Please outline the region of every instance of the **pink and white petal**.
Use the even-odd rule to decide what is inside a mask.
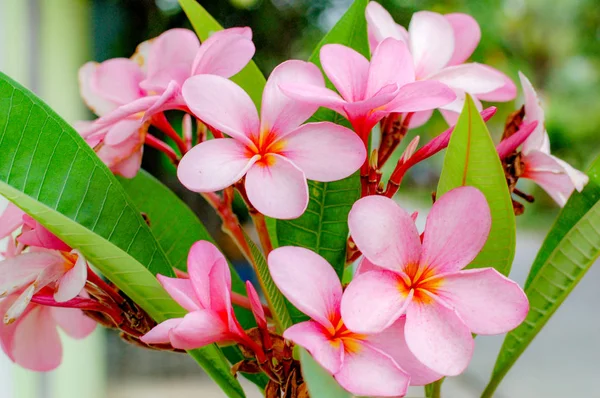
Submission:
[[[25,214],[22,219],[24,223],[21,235],[17,239],[18,242],[29,246],[70,252],[71,248],[62,241],[29,215]]]
[[[237,140],[248,143],[251,135],[259,131],[259,123],[257,111],[251,99],[243,89],[233,82],[220,76],[212,75],[195,75],[185,81],[182,90],[183,98],[192,112],[205,123],[229,135]]]
[[[433,109],[429,109],[431,110],[420,111],[418,112],[414,112],[409,124],[409,128],[412,129],[417,128],[422,126],[429,121],[433,114]]]
[[[452,13],[444,15],[444,16],[452,26],[454,34],[454,51],[452,57],[448,63],[449,66],[461,64],[467,60],[472,54],[476,48],[481,38],[481,31],[479,25],[475,19],[468,14],[460,13]]]
[[[13,203],[9,202],[4,209],[0,216],[0,239],[4,238],[10,235],[23,224],[23,217],[26,213],[24,212]]]
[[[398,85],[394,83],[383,87],[376,93],[372,96],[364,100],[348,103],[343,106],[344,113],[353,126],[356,132],[360,135],[369,133],[376,123],[390,112],[384,110],[394,99],[397,95],[399,91]]]
[[[326,182],[339,180],[347,177],[357,171],[364,162],[366,157],[366,151],[363,142],[352,130],[330,122],[319,122],[306,124],[298,128],[284,138],[285,145],[284,156],[289,159],[304,172],[306,178],[317,181]]]
[[[358,247],[369,260],[376,265],[399,273],[405,265],[418,263],[421,252],[421,244],[418,231],[410,215],[391,199],[381,196],[368,196],[356,202],[350,211],[348,221],[351,234]]]
[[[251,32],[249,28],[234,28],[217,32],[204,41],[199,50],[193,63],[192,71],[192,75],[203,74],[209,74],[222,76],[228,78],[234,75],[243,69],[252,58],[255,52],[255,47],[252,41]],[[250,31],[249,37],[245,32]]]
[[[193,148],[183,157],[178,166],[177,173],[180,182],[190,190],[196,192],[212,192],[224,189],[242,178],[257,160],[258,156],[250,158],[246,153],[246,147],[238,141],[228,138],[222,138],[203,142]]]
[[[113,101],[106,98],[100,94],[93,88],[92,83],[95,74],[99,64],[95,62],[89,62],[80,67],[78,74],[80,93],[83,100],[86,104],[96,115],[101,116],[106,114],[112,111],[119,105]]]
[[[0,346],[6,355],[14,362],[15,360],[13,353],[15,335],[17,327],[22,318],[10,324],[5,324],[2,320],[9,309],[14,303],[18,296],[17,294],[13,294],[0,301]]]
[[[179,324],[172,329],[169,334],[171,343],[174,348],[188,350],[200,348],[218,342],[230,341],[231,337],[227,324],[214,312],[209,310],[201,310],[193,312],[187,314]]]
[[[231,301],[231,276],[229,266],[225,258],[216,247],[209,242],[205,242],[213,247],[211,249],[214,253],[214,265],[213,265],[209,275],[210,289],[210,309],[219,314],[228,314],[228,326],[232,329],[235,323],[233,317],[233,309]]]
[[[192,63],[200,47],[199,39],[194,32],[188,29],[177,28],[168,30],[159,36],[151,42],[151,46],[147,61],[147,73],[150,80],[158,73],[183,66],[186,67],[188,76],[190,75]]]
[[[147,344],[164,344],[171,343],[170,334],[171,330],[177,327],[183,320],[183,318],[172,318],[174,319],[169,319],[159,324],[139,339],[143,342]]]
[[[334,341],[330,340],[330,333],[322,326],[318,323],[313,321],[307,321],[292,326],[284,332],[283,337],[306,349],[320,365],[333,375],[340,370],[344,355],[344,345],[339,341]]]
[[[338,44],[327,44],[320,49],[320,58],[323,69],[330,80],[344,99],[349,102],[359,101],[364,99],[367,86],[367,82],[369,74],[369,61],[362,55],[351,48]]]
[[[358,265],[355,271],[355,277],[368,272],[371,271],[380,271],[383,269],[382,268],[374,264],[365,257],[363,256]]]
[[[418,81],[401,87],[395,99],[386,106],[387,111],[401,113],[423,111],[437,108],[448,104],[456,99],[456,95],[454,91],[444,84],[436,81]]]
[[[87,280],[87,275],[88,263],[81,253],[75,250],[71,253],[77,255],[77,259],[73,267],[62,276],[58,281],[58,287],[54,295],[54,300],[58,302],[65,302],[77,297],[84,288]]]
[[[447,66],[452,57],[455,48],[454,33],[452,26],[448,20],[440,14],[428,11],[421,11],[414,14],[413,15],[409,25],[410,48],[414,59],[415,67],[415,71],[417,78],[424,78],[438,71]]]
[[[280,88],[285,95],[293,99],[306,103],[320,106],[331,109],[345,116],[346,114],[343,108],[346,103],[339,95],[330,89],[317,86],[309,86],[287,82],[279,85]]]
[[[477,63],[470,63],[447,67],[429,76],[428,79],[439,81],[452,88],[459,89],[472,94],[482,94],[491,92],[502,87],[505,82],[502,74],[493,69]]]
[[[56,307],[51,308],[52,316],[57,324],[69,336],[76,339],[82,339],[90,335],[96,328],[97,322],[87,316],[82,310],[71,308],[63,308]]]
[[[427,218],[423,241],[423,250],[421,258],[421,264],[436,270],[436,273],[455,272],[467,266],[477,255],[483,247],[487,239],[491,226],[491,215],[486,198],[478,189],[468,186],[453,189],[439,198],[433,206]]]
[[[341,304],[341,314],[345,324],[352,332],[366,334],[379,333],[393,324],[398,318],[404,314],[413,297],[413,291],[404,291],[405,284],[400,275],[386,270],[372,271],[357,276],[345,290]]]
[[[473,354],[474,344],[473,338],[469,329],[454,310],[448,307],[436,298],[430,295],[427,303],[414,300],[407,309],[405,329],[406,342],[410,350],[418,360],[428,368],[439,374],[447,376],[455,376],[463,372],[468,365]]]
[[[374,1],[370,1],[367,6],[366,11],[366,16],[368,27],[372,33],[377,44],[378,43],[389,37],[406,42],[408,42],[408,33],[405,28],[395,22],[387,10],[378,3]]]
[[[577,191],[581,192],[585,186],[589,181],[589,177],[583,172],[576,169],[566,162],[559,158],[552,156],[557,161],[559,165],[561,165],[571,180]]]
[[[279,86],[288,82],[292,82],[295,84],[321,87],[325,88],[325,83],[322,75],[317,66],[311,63],[297,60],[291,60],[282,63],[275,68],[269,77],[263,92],[261,114],[261,126],[260,131],[265,132],[270,132],[276,136],[281,137],[292,131],[316,112],[318,105],[309,103],[296,101],[288,96],[281,90]]]
[[[532,150],[522,157],[522,161],[525,165],[525,169],[521,176],[523,178],[529,179],[535,182],[547,192],[561,207],[565,205],[568,199],[575,189],[573,182],[562,165],[557,162],[555,157],[546,153],[536,150]]]
[[[353,394],[363,396],[395,397],[404,396],[407,391],[410,379],[410,375],[403,370],[391,357],[365,342],[356,340],[352,343],[356,345],[356,351],[345,352],[344,360],[339,372],[335,374],[335,378],[341,386]]]
[[[491,69],[502,75],[504,80],[504,85],[501,87],[491,92],[478,95],[478,98],[483,101],[496,102],[504,102],[511,101],[515,99],[517,95],[517,89],[515,83],[507,76],[503,73],[484,64],[484,67]]]
[[[104,137],[103,142],[107,145],[115,146],[121,144],[134,135],[143,127],[140,119],[125,119],[115,123],[115,124],[110,127]]]
[[[408,347],[405,337],[405,330],[406,317],[403,316],[391,326],[380,333],[368,336],[366,342],[376,348],[390,356],[411,378],[410,385],[419,386],[425,385],[433,382],[443,377],[441,374],[435,372],[427,367],[417,359]]]
[[[112,172],[125,178],[134,178],[140,170],[143,154],[143,147],[140,147],[140,149],[135,151],[129,156],[118,163],[113,165],[110,167]]]
[[[256,163],[249,169],[246,175],[245,186],[249,201],[255,206],[258,211],[270,217],[281,219],[294,219],[303,214],[308,204],[308,185],[304,173],[288,159],[279,155],[268,155],[273,157],[272,163],[267,165],[263,163]]]
[[[339,308],[342,295],[342,288],[339,278],[330,264],[321,256],[305,248],[286,246],[273,250],[268,257],[269,270],[275,284],[292,304],[326,328],[330,329],[335,328],[335,323],[339,318]]]
[[[521,324],[526,317],[529,309],[529,305],[527,297],[519,285],[504,276],[492,268],[486,268],[462,271],[444,276],[443,281],[436,293],[457,311],[460,317],[473,333],[487,335],[506,333]]]
[[[172,278],[161,275],[157,275],[157,279],[170,296],[181,306],[188,311],[195,311],[204,308],[196,296],[192,283],[190,279]]]
[[[375,50],[371,60],[368,76],[368,81],[365,96],[366,99],[374,95],[387,85],[396,84],[400,87],[415,81],[415,73],[413,60],[409,50],[407,44],[402,41],[392,38],[387,38],[380,43]]]
[[[267,321],[263,305],[258,294],[256,290],[250,281],[246,281],[246,289],[248,298],[250,302],[250,307],[259,328],[264,330],[267,329]]]
[[[43,250],[45,251],[39,251],[23,253],[14,257],[8,258],[0,261],[0,297],[3,297],[33,282],[44,269],[55,266],[64,262],[64,258],[56,252]]]
[[[188,271],[191,283],[201,307],[207,309],[213,309],[213,300],[216,300],[216,296],[229,295],[230,288],[231,284],[230,275],[223,275],[221,268],[224,267],[228,270],[227,265],[227,261],[223,255],[213,243],[206,241],[197,241],[191,248],[188,257]],[[214,284],[217,289],[212,288]]]
[[[125,105],[144,96],[144,92],[140,88],[139,84],[144,79],[144,75],[138,64],[129,59],[123,58],[113,58],[98,65],[92,77],[90,88],[92,92],[101,97],[118,105]]]
[[[544,108],[543,110],[537,94],[531,83],[523,73],[519,72],[519,76],[525,99],[525,114],[524,121],[530,122],[537,121],[538,124],[535,130],[525,142],[523,146],[523,152],[527,153],[533,150],[541,150],[544,145],[544,141],[546,137]]]

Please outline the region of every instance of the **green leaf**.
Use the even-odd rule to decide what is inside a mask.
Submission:
[[[520,326],[507,334],[496,362],[492,377],[483,396],[490,397],[506,374],[583,277],[600,254],[600,156],[587,172],[590,180],[582,193],[575,192],[562,210],[539,251],[528,277],[525,289],[530,305],[530,309],[526,319]]]
[[[278,220],[276,224],[278,242],[280,246],[290,245],[308,248],[324,257],[334,268],[341,280],[343,274],[346,257],[346,245],[349,232],[347,222],[348,214],[354,202],[360,198],[360,179],[357,172],[353,175],[340,181],[326,183],[309,181],[310,202],[306,211],[301,217],[293,220]],[[324,44],[337,43],[349,46],[369,58],[369,50],[365,14],[365,10],[368,0],[356,0],[333,28],[321,41],[317,46],[309,60],[320,67],[319,52]],[[331,110],[322,108],[308,121],[312,122],[327,121],[347,125],[343,117]],[[297,322],[307,318],[294,311],[293,320]],[[329,88],[334,87],[328,82]]]
[[[504,275],[508,275],[514,257],[516,241],[516,229],[514,212],[503,169],[494,145],[487,128],[471,98],[467,96],[466,102],[450,140],[437,190],[438,198],[453,188],[467,185],[478,188],[485,196],[489,204],[492,218],[491,230],[485,246],[468,268],[493,267]]]
[[[159,322],[184,315],[184,311],[162,288],[155,278],[156,273],[172,276],[173,270],[165,254],[136,208],[112,174],[77,133],[45,104],[22,86],[0,73],[0,193],[33,217],[71,246],[76,248],[110,280]],[[240,384],[230,374],[227,364],[217,346],[210,346],[193,353],[210,376],[232,397],[244,397]]]
[[[306,383],[311,397],[344,398],[352,398],[351,394],[344,390],[330,374],[318,364],[306,350],[300,348],[300,358],[302,373],[305,383]]]
[[[198,36],[203,41],[207,39],[211,33],[224,29],[196,0],[179,0],[180,5],[186,14]],[[258,109],[260,110],[263,90],[266,82],[265,77],[252,60],[246,67],[231,79],[243,88],[250,96]]]

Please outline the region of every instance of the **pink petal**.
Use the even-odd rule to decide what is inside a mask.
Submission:
[[[423,252],[421,258],[421,264],[436,269],[437,273],[452,272],[465,268],[477,255],[483,247],[487,239],[491,226],[491,217],[489,207],[485,196],[476,188],[466,186],[453,189],[445,194],[435,202],[427,218],[423,241]]]
[[[415,301],[407,308],[405,331],[406,342],[410,350],[420,362],[435,372],[448,376],[454,376],[463,372],[469,364],[474,348],[474,342],[470,331],[456,312],[445,305],[430,295],[430,302],[426,303]]]
[[[117,105],[124,105],[140,98],[144,95],[143,91],[139,87],[140,82],[144,79],[144,75],[138,64],[129,59],[123,58],[113,58],[98,65],[92,77],[90,88],[94,94],[99,96],[106,100],[110,101]]]
[[[573,182],[562,165],[557,161],[558,159],[553,156],[543,152],[535,150],[532,150],[524,156],[521,159],[525,166],[525,170],[520,177],[532,180],[542,187],[561,207],[564,206],[575,188]]]
[[[124,119],[124,120],[117,122],[110,127],[103,140],[106,145],[116,146],[124,142],[137,133],[143,127],[141,121],[138,119]]]
[[[407,264],[413,264],[418,263],[421,251],[421,244],[418,231],[410,215],[399,206],[391,199],[381,196],[368,196],[356,202],[350,212],[348,221],[351,234],[358,247],[367,258],[376,265],[398,272]]]
[[[15,360],[13,353],[15,335],[17,327],[20,321],[22,321],[23,317],[20,319],[10,324],[5,324],[2,320],[5,316],[9,309],[14,303],[19,295],[13,294],[0,301],[0,346],[6,355],[14,362]]]
[[[72,249],[38,222],[28,215],[26,213],[23,217],[23,221],[25,224],[23,227],[22,232],[17,239],[18,242],[29,246],[33,246],[41,248],[51,249],[69,252]]]
[[[388,104],[396,97],[399,91],[398,85],[394,83],[384,87],[372,96],[364,100],[356,102],[348,103],[344,105],[342,115],[345,115],[352,125],[356,133],[361,136],[368,135],[373,127],[385,116],[390,113],[383,108],[387,108]]]
[[[296,247],[288,246],[275,249],[268,255],[268,265],[273,281],[290,302],[299,309],[326,328],[331,329],[337,326],[331,322],[337,322],[339,316],[339,307],[342,294],[341,284],[336,273],[330,264],[319,255],[307,249]]]
[[[229,135],[237,140],[249,143],[248,137],[259,131],[259,123],[257,111],[252,101],[246,92],[233,82],[222,77],[213,75],[197,75],[188,79],[183,86],[182,95],[191,111],[200,119],[207,124]]]
[[[500,88],[505,84],[504,76],[500,73],[493,69],[477,63],[470,63],[447,67],[432,75],[427,79],[439,81],[452,88],[457,88],[472,94],[477,94],[488,93]]]
[[[371,262],[365,257],[363,256],[355,271],[355,277],[364,273],[371,271],[380,271],[383,269],[382,268],[376,265]]]
[[[504,80],[504,85],[500,88],[488,93],[480,94],[478,96],[479,99],[483,101],[498,102],[504,102],[511,101],[515,99],[517,94],[517,89],[515,83],[507,76],[501,72],[494,69],[484,64],[484,67],[491,69],[502,75]]]
[[[527,153],[533,150],[542,150],[546,136],[544,111],[540,103],[540,101],[531,83],[523,73],[519,72],[519,75],[525,98],[525,114],[524,121],[531,122],[537,121],[538,124],[535,130],[525,142],[523,146],[523,152]]]
[[[203,347],[217,342],[230,340],[229,330],[227,326],[215,312],[208,310],[201,310],[188,313],[179,324],[170,331],[170,341],[174,348],[189,350]]]
[[[97,322],[85,315],[82,310],[70,308],[62,308],[56,307],[51,309],[52,313],[52,316],[59,327],[64,330],[66,334],[75,339],[82,339],[88,336],[96,329]]]
[[[172,319],[169,319],[159,324],[139,339],[143,342],[150,345],[155,344],[167,344],[171,342],[170,337],[170,332],[182,323],[183,318],[176,318]]]
[[[374,38],[378,44],[386,38],[391,37],[408,43],[408,33],[405,28],[395,22],[389,12],[383,8],[380,4],[374,1],[370,1],[367,6],[366,11],[366,15],[369,31],[373,33]]]
[[[325,83],[319,68],[312,63],[294,60],[290,60],[283,63],[277,66],[270,75],[263,92],[261,114],[261,132],[270,132],[280,137],[292,131],[314,114],[319,105],[296,101],[283,93],[279,86],[288,82],[293,82],[294,84],[315,86],[325,88]]]
[[[426,11],[421,11],[413,14],[412,18],[409,25],[409,32],[411,52],[414,59],[416,75],[419,78],[424,78],[434,73],[447,66],[453,55],[455,46],[454,39],[454,32],[452,26],[445,17],[437,13]]]
[[[344,355],[344,345],[339,341],[334,341],[330,340],[330,333],[322,326],[318,322],[308,321],[294,325],[286,330],[283,335],[285,339],[289,340],[306,349],[313,357],[316,361],[328,371],[333,374],[339,371]]]
[[[445,14],[444,16],[451,25],[454,33],[454,52],[451,59],[448,63],[448,65],[457,65],[466,61],[472,54],[476,48],[481,38],[481,30],[476,20],[468,14],[458,13]]]
[[[339,180],[347,177],[360,168],[366,157],[365,147],[361,139],[350,129],[328,122],[304,124],[285,137],[285,150],[284,155],[303,171],[307,179],[326,182]]]
[[[5,296],[33,282],[44,269],[64,262],[64,258],[58,253],[51,251],[38,251],[23,253],[17,256],[5,259],[0,262],[0,298]]]
[[[405,330],[406,317],[403,316],[391,326],[380,333],[368,336],[367,342],[372,346],[389,355],[404,371],[410,375],[410,385],[414,385],[419,386],[431,383],[443,377],[443,376],[428,368],[417,359],[408,347],[405,337]]]
[[[190,190],[197,192],[214,192],[225,188],[240,180],[258,159],[258,156],[249,157],[246,147],[241,143],[233,139],[224,138],[222,139],[215,139],[203,142],[193,148],[183,157],[178,166],[177,173],[180,182]]]
[[[98,68],[99,64],[95,62],[89,62],[80,67],[78,74],[80,94],[85,103],[96,115],[101,116],[110,112],[116,108],[118,104],[111,100],[106,98],[98,93],[92,85],[96,71]]]
[[[347,101],[352,102],[364,99],[369,72],[369,61],[362,55],[350,48],[339,44],[327,44],[320,49],[320,58],[324,72],[341,95]]]
[[[456,310],[460,317],[473,333],[487,335],[504,333],[513,329],[523,322],[527,315],[529,308],[527,297],[519,285],[502,275],[492,268],[486,268],[462,271],[444,276],[443,282],[437,293]]]
[[[401,87],[407,84],[415,81],[415,74],[413,60],[406,43],[392,38],[388,38],[381,42],[376,49],[372,57],[369,70],[367,87],[365,97],[370,97],[386,86],[394,83]]]
[[[55,302],[65,302],[77,297],[84,288],[87,280],[87,275],[88,263],[81,253],[75,250],[72,253],[77,255],[77,260],[73,267],[62,276],[58,281],[58,287],[54,295]]]
[[[189,312],[204,309],[196,296],[192,283],[189,279],[172,278],[161,275],[157,275],[158,280],[170,296],[181,306]]]
[[[340,385],[355,395],[367,396],[405,396],[409,384],[410,376],[406,372],[402,370],[394,360],[382,352],[372,347],[367,342],[355,341],[357,352],[345,352],[343,363],[339,371],[335,376]]]
[[[411,118],[409,126],[410,129],[412,129],[420,127],[427,123],[433,114],[433,109],[429,110],[427,110],[423,111],[415,112]]]
[[[310,104],[321,106],[331,109],[345,116],[345,112],[343,108],[346,103],[339,95],[330,89],[318,86],[309,86],[287,82],[279,85],[279,87],[285,95],[295,100]]]
[[[199,50],[193,63],[192,74],[209,74],[222,76],[228,78],[234,75],[243,69],[252,58],[255,52],[255,47],[252,41],[252,36],[250,28],[233,28],[223,30],[215,33],[203,42]]]
[[[448,104],[456,99],[456,95],[452,89],[442,83],[434,81],[418,81],[401,87],[395,99],[386,106],[386,110],[400,113],[422,111],[437,108]]]
[[[194,244],[190,250],[188,257],[188,270],[193,289],[200,304],[201,308],[220,310],[224,308],[215,308],[215,304],[221,304],[220,296],[229,296],[231,289],[231,285],[230,274],[223,275],[222,266],[228,271],[227,261],[221,252],[211,243],[207,241],[199,241]]]
[[[129,156],[125,159],[111,167],[111,171],[115,174],[129,179],[134,178],[137,174],[141,167],[141,163],[143,155],[143,147],[140,147],[140,149],[134,152]]]
[[[581,192],[585,186],[589,181],[589,177],[585,173],[578,170],[572,167],[572,166],[561,159],[554,157],[554,158],[563,168],[571,180],[577,191]]]
[[[22,210],[12,203],[8,203],[6,207],[0,216],[0,239],[4,238],[10,235],[23,224],[23,217],[25,214]]]
[[[308,204],[308,186],[304,173],[288,159],[279,155],[270,155],[273,159],[271,164],[258,163],[253,165],[247,172],[245,186],[249,201],[255,206],[258,211],[270,217],[281,219],[294,219],[303,214]]]
[[[256,290],[250,281],[246,281],[246,289],[252,312],[257,323],[258,327],[264,330],[267,329],[267,321],[261,300],[260,299]]]
[[[405,285],[400,275],[386,270],[367,272],[356,277],[345,290],[342,300],[341,307],[342,317],[346,326],[353,332],[367,334],[378,333],[390,326],[400,317],[404,314],[413,297],[413,291],[405,292],[403,288]]]

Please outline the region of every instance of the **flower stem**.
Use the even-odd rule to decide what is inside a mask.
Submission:
[[[173,140],[177,146],[182,156],[186,153],[189,149],[186,144],[176,131],[175,131],[163,112],[152,116],[152,125],[154,126],[164,133],[165,135]]]
[[[87,269],[88,274],[87,278],[89,282],[93,283],[95,285],[105,293],[113,300],[119,305],[124,304],[125,300],[118,292],[114,290],[114,288],[107,283],[88,266],[88,271]]]
[[[157,138],[150,134],[146,134],[145,143],[149,146],[154,148],[162,152],[176,165],[179,163],[180,159],[179,155],[167,144],[163,141]]]
[[[386,118],[383,124],[382,136],[379,153],[378,163],[381,168],[384,165],[401,142],[407,133],[409,128],[410,121],[414,113],[407,113],[403,118],[401,114],[392,114]]]
[[[253,221],[263,249],[266,258],[273,249],[273,246],[270,238],[264,214],[261,213],[252,205],[247,196],[244,185],[242,181],[235,184],[235,186],[242,197],[248,208],[249,213]]]

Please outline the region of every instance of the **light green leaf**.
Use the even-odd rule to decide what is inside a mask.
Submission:
[[[582,193],[575,192],[564,207],[546,238],[535,260],[527,280],[525,291],[529,299],[530,309],[526,319],[520,326],[508,333],[498,356],[491,380],[484,393],[483,397],[490,397],[506,374],[583,277],[600,254],[600,157],[598,157],[588,172],[590,180]]]
[[[514,212],[503,169],[494,145],[486,126],[471,98],[467,96],[466,102],[453,133],[445,156],[444,163],[437,191],[438,198],[450,190],[465,185],[476,187],[484,194],[489,204],[492,218],[491,230],[485,246],[468,268],[493,267],[504,275],[508,275],[514,257],[516,241],[516,229]]]
[[[302,373],[305,383],[306,383],[311,397],[344,398],[352,398],[351,394],[344,390],[330,374],[318,364],[306,350],[300,348],[300,358]]]
[[[22,86],[0,73],[0,193],[28,213],[71,246],[80,250],[102,273],[159,322],[184,315],[184,311],[161,287],[154,275],[158,273],[173,276],[172,266],[136,208],[115,178],[78,134],[46,105]],[[193,354],[212,378],[232,397],[244,397],[240,384],[230,375],[227,363],[217,346],[209,346]]]
[[[350,209],[354,203],[360,196],[360,179],[357,172],[353,175],[340,181],[326,183],[309,181],[310,202],[306,211],[302,216],[294,220],[278,220],[276,224],[278,241],[280,246],[290,245],[308,248],[324,257],[334,268],[341,280],[343,274],[346,257],[346,245],[349,232],[347,220]],[[369,50],[365,16],[365,10],[368,0],[356,0],[333,28],[318,44],[309,60],[320,67],[319,52],[324,44],[337,43],[346,45],[369,57]],[[343,117],[331,110],[321,108],[310,120],[310,122],[327,121],[347,125]],[[293,317],[296,322],[306,319],[294,310]],[[328,82],[329,88],[334,87]]]
[[[180,5],[186,14],[198,36],[203,41],[207,39],[211,33],[224,29],[196,0],[179,0]],[[246,67],[231,79],[243,88],[250,96],[258,109],[260,110],[263,89],[266,82],[265,77],[252,60]]]

